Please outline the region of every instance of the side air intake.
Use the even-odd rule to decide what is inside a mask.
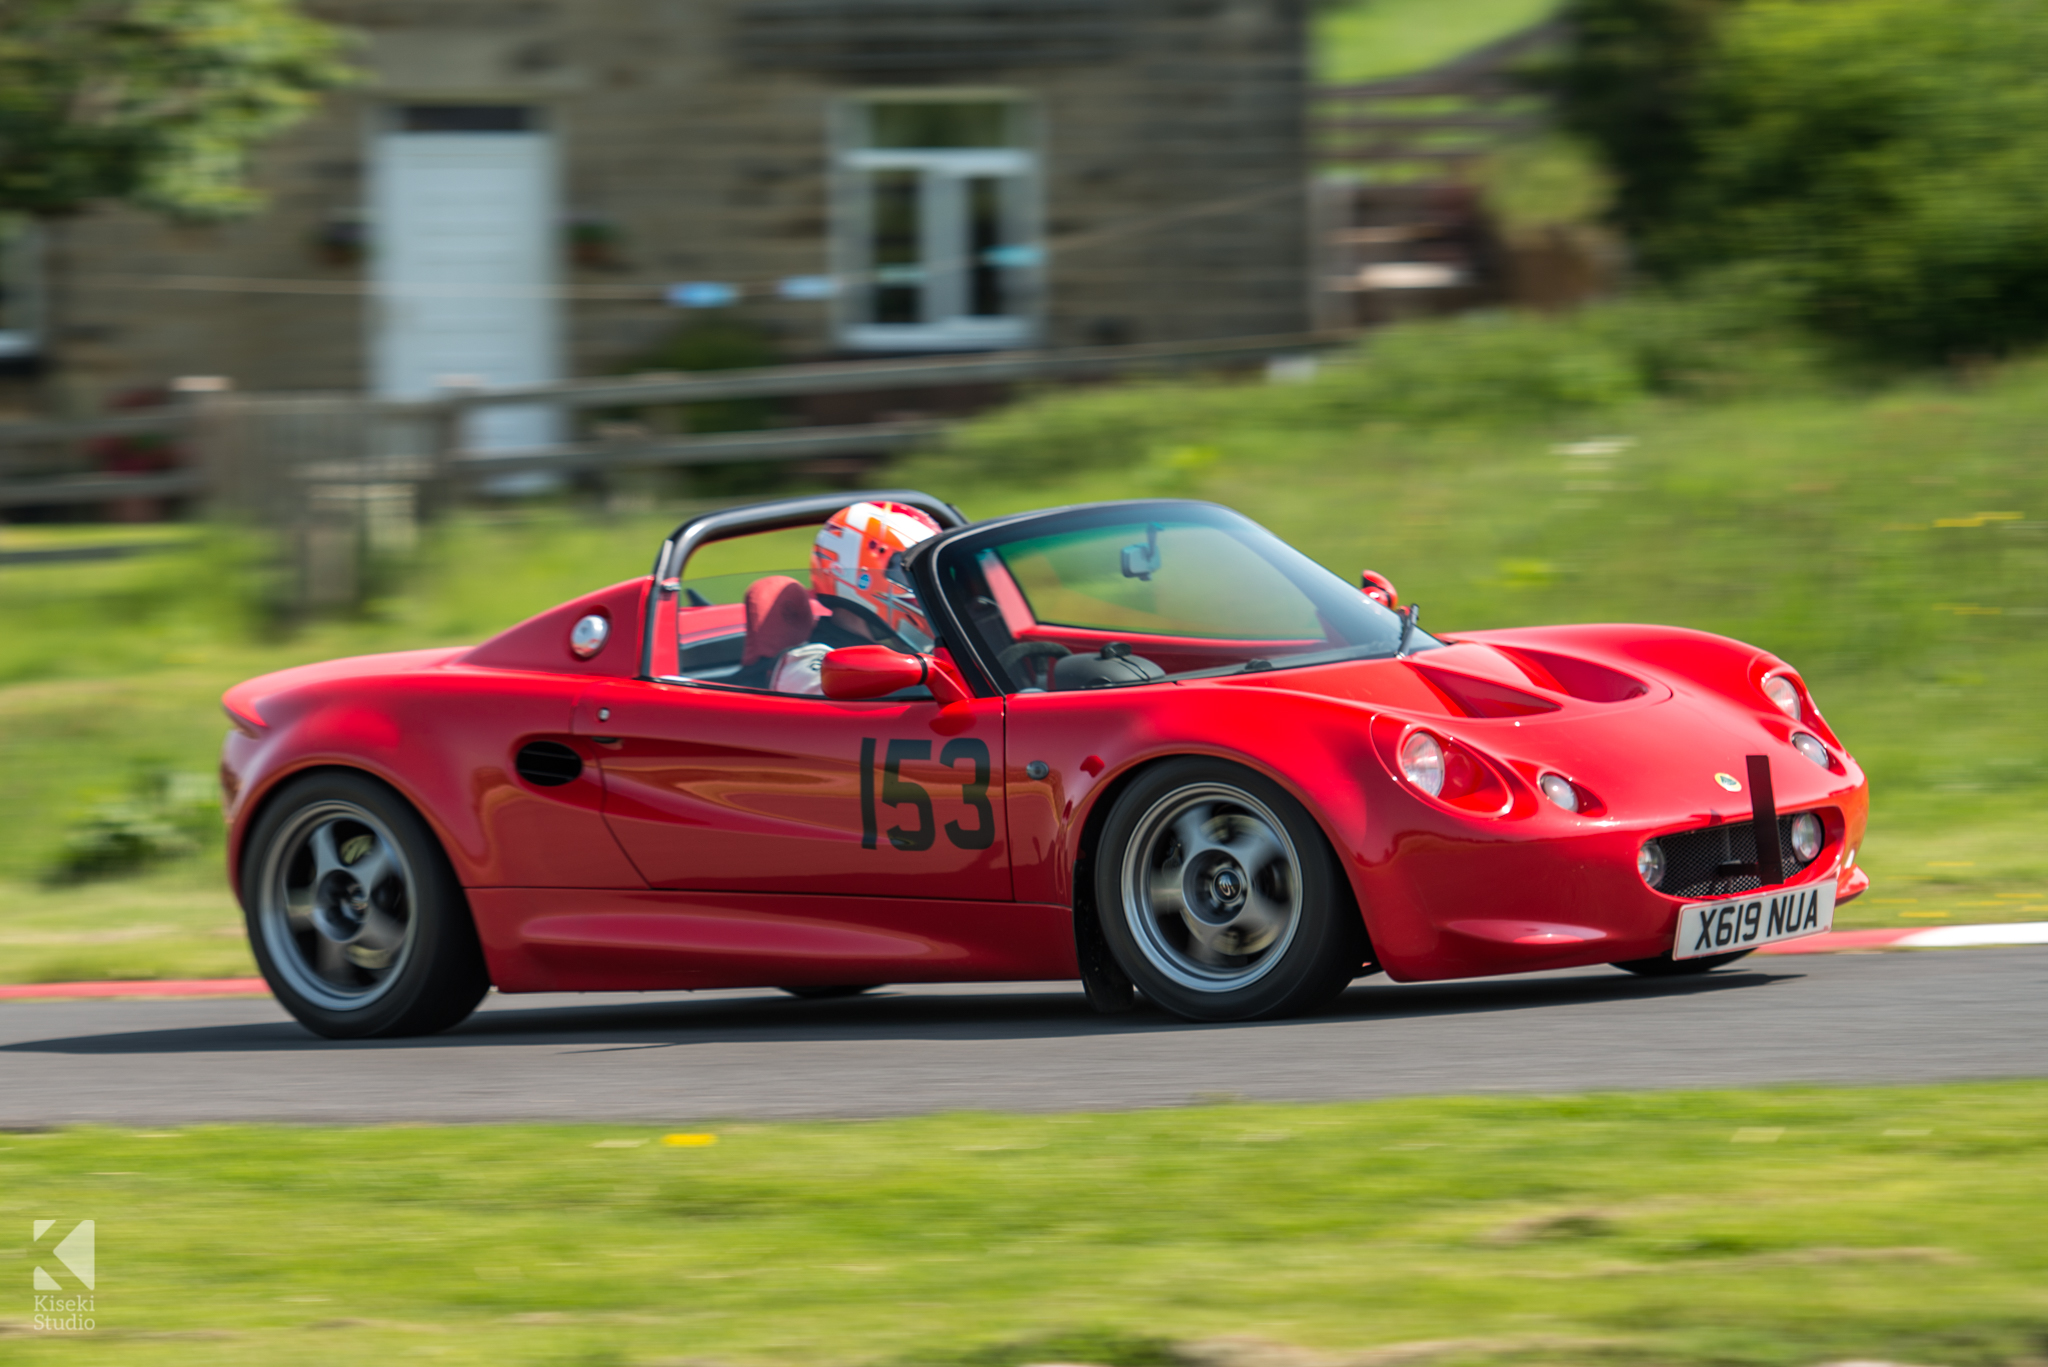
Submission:
[[[536,786],[547,787],[561,786],[572,782],[580,776],[583,766],[583,759],[569,746],[553,741],[534,741],[523,747],[515,757],[515,770],[519,777]]]

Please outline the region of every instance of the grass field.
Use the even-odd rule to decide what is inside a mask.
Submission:
[[[1716,403],[1643,403],[1569,421],[1421,426],[1360,418],[1340,366],[1309,385],[1206,384],[1100,392],[996,416],[955,455],[927,457],[887,476],[925,485],[979,515],[1090,498],[1166,492],[1211,498],[1242,508],[1345,575],[1367,564],[1391,575],[1436,630],[1575,620],[1661,620],[1722,631],[1774,650],[1797,665],[1873,778],[1873,820],[1862,858],[1877,888],[1839,915],[1843,927],[2048,918],[2048,714],[2038,680],[2048,674],[2048,473],[2037,440],[2048,423],[2048,366],[2019,365],[1970,388],[1923,382],[1860,395],[1820,394]],[[364,617],[266,639],[247,548],[217,539],[111,564],[0,567],[0,928],[0,981],[247,971],[213,829],[192,853],[147,876],[66,889],[39,883],[83,820],[151,775],[188,775],[203,788],[223,729],[216,698],[236,679],[291,663],[362,651],[474,640],[576,592],[642,572],[677,510],[618,518],[560,506],[467,516],[435,533],[425,554]],[[1066,452],[1050,469],[1025,456]]]
[[[96,1334],[81,1341],[23,1332],[33,1313],[25,1253],[11,1250],[0,1313],[0,1356],[14,1364],[384,1363],[430,1356],[449,1363],[1013,1364],[1056,1361],[1163,1367],[1161,1341],[1247,1335],[1332,1353],[1436,1342],[1363,1362],[1786,1366],[1856,1359],[1971,1366],[2035,1361],[2048,1326],[2048,1235],[2026,1212],[2048,1203],[2048,1084],[1913,1089],[1399,1101],[1327,1106],[1228,1105],[1123,1115],[955,1116],[863,1123],[490,1128],[83,1130],[0,1135],[0,1210],[11,1220],[97,1221]],[[672,1131],[715,1135],[711,1145],[664,1144]]]
[[[1436,66],[1469,50],[1542,21],[1557,9],[1559,0],[1331,0],[1318,8],[1313,22],[1316,79],[1330,84],[1363,82]]]

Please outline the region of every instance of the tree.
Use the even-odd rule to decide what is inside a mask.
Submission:
[[[1563,124],[1600,150],[1617,178],[1612,215],[1619,227],[1642,247],[1673,215],[1703,156],[1700,104],[1701,88],[1714,56],[1717,30],[1736,0],[1568,0],[1562,15],[1571,38],[1565,58],[1550,71],[1547,83],[1558,97]]]
[[[1621,216],[1648,267],[1667,278],[1707,277],[1736,268],[1779,286],[1809,322],[1861,348],[1916,362],[1995,352],[2048,339],[2048,81],[2048,0],[1572,0],[1568,12],[1581,29],[1559,80],[1569,124],[1598,143],[1621,182]]]
[[[73,213],[94,201],[121,200],[185,217],[218,217],[256,208],[262,200],[246,181],[253,146],[309,113],[322,92],[349,79],[338,32],[299,13],[290,0],[0,0],[0,214],[51,216]]]

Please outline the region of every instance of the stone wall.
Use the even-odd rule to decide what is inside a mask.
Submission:
[[[260,154],[268,210],[235,223],[179,227],[124,210],[95,213],[56,228],[50,258],[54,313],[51,377],[64,407],[92,408],[119,392],[190,374],[225,374],[244,390],[359,390],[367,384],[368,270],[352,243],[364,218],[372,121],[383,103],[446,98],[541,105],[557,135],[564,225],[565,361],[572,375],[613,371],[684,320],[660,294],[673,281],[717,279],[749,288],[736,312],[770,330],[785,356],[807,359],[836,353],[832,303],[774,298],[776,279],[830,272],[831,111],[848,93],[944,87],[1018,95],[1039,110],[1048,260],[1043,342],[1054,345],[1176,340],[1300,330],[1308,318],[1303,0],[1100,0],[1032,6],[1017,0],[317,0],[309,9],[360,32],[367,79]],[[879,45],[849,18],[896,24],[927,41]],[[568,224],[592,238],[572,260]]]

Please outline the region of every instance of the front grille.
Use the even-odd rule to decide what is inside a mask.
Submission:
[[[1665,855],[1666,869],[1657,889],[1670,897],[1709,898],[1732,895],[1763,886],[1754,868],[1757,852],[1752,821],[1734,822],[1656,837]],[[1788,880],[1813,862],[1800,860],[1791,846],[1792,815],[1780,815],[1777,824],[1785,874]],[[1751,866],[1743,872],[1719,873],[1722,865],[1740,863]]]

